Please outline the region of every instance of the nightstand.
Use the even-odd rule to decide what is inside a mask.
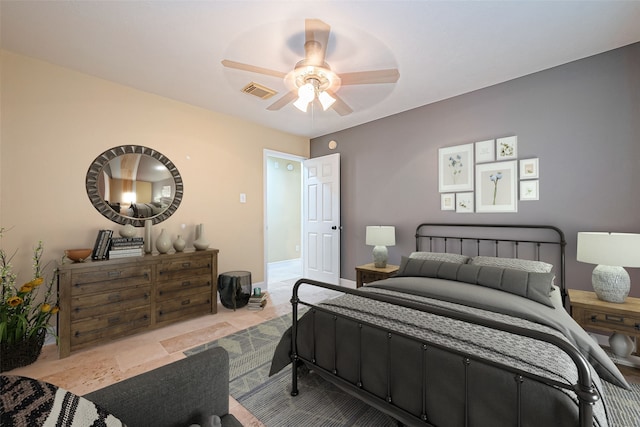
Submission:
[[[614,303],[603,301],[597,298],[594,292],[569,289],[568,291],[570,300],[572,316],[576,322],[586,329],[602,332],[609,334],[613,333],[617,333],[629,336],[640,337],[640,298],[627,297],[625,303]]]
[[[356,267],[356,287],[358,288],[364,285],[363,284],[385,279],[390,277],[395,274],[398,270],[400,266],[388,264],[383,268],[376,268],[373,263],[363,265]]]

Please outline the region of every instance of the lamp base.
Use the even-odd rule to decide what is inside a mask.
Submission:
[[[592,285],[598,298],[604,301],[618,303],[623,303],[628,295],[630,290],[630,277],[626,270],[622,267],[614,266],[599,265],[593,270],[592,277]]]
[[[626,358],[630,356],[635,349],[635,344],[631,338],[623,334],[613,333],[609,339],[609,344],[612,352],[616,355],[620,357]]]
[[[374,266],[377,268],[382,268],[386,267],[388,258],[388,251],[386,246],[375,246],[373,250],[373,254]]]

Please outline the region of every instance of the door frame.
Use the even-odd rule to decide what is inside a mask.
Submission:
[[[298,162],[302,164],[307,157],[292,154],[268,149],[263,149],[263,252],[264,256],[263,263],[264,279],[263,288],[268,290],[268,228],[268,203],[269,199],[268,190],[268,180],[267,175],[268,157],[275,157]],[[300,255],[304,257],[304,250],[302,242],[300,242]],[[302,196],[303,186],[303,181],[301,176],[300,188],[301,196]],[[299,208],[302,215],[303,212],[303,206],[302,197],[301,198],[301,202]],[[300,226],[302,233],[303,224],[301,220]]]

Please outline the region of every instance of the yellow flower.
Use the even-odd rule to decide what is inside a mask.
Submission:
[[[45,280],[41,277],[37,277],[39,278],[35,278],[30,282],[29,283],[34,287],[40,286],[43,282]]]
[[[11,307],[16,307],[22,304],[23,303],[23,299],[21,297],[17,296],[14,296],[7,299],[7,304]]]
[[[51,308],[50,304],[46,303],[43,303],[41,307],[41,311],[44,313],[50,312]]]
[[[58,313],[59,309],[59,307],[58,306],[54,306],[52,310],[51,311],[52,314],[54,314]]]
[[[33,290],[33,286],[30,281],[29,283],[24,284],[20,289],[19,292],[22,293],[27,293],[32,291]]]

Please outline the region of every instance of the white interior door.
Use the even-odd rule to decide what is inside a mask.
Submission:
[[[341,232],[340,221],[340,155],[337,153],[321,157],[309,159],[303,162],[303,265],[303,277],[338,285],[340,277],[340,236]]]

